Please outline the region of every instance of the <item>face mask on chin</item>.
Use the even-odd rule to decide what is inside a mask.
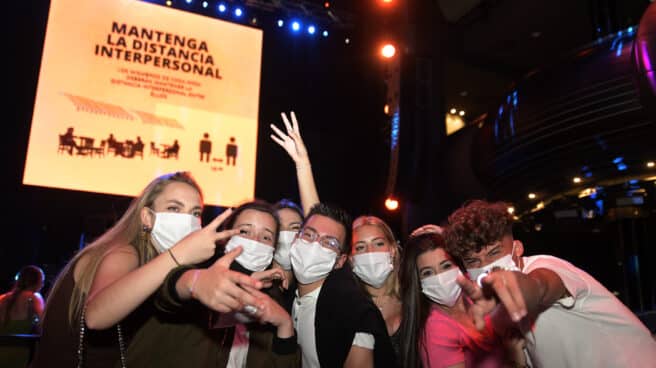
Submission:
[[[353,272],[364,282],[376,288],[380,288],[385,282],[388,276],[393,270],[393,266],[390,252],[370,252],[366,253],[357,254],[351,257],[351,261],[353,265]]]
[[[274,255],[274,260],[285,270],[291,270],[292,266],[291,264],[290,253],[291,245],[298,231],[280,231],[279,235],[278,242]]]
[[[242,246],[242,253],[234,259],[235,261],[248,270],[255,272],[264,270],[270,265],[273,258],[273,254],[274,250],[272,246],[250,239],[237,235],[231,237],[225,247],[225,251],[228,252],[239,246]]]
[[[201,229],[200,218],[190,214],[169,212],[155,212],[151,210],[155,216],[155,220],[154,225],[151,231],[151,236],[152,242],[156,249],[161,253],[171,248],[181,240],[192,232]]]
[[[451,308],[456,302],[461,293],[461,287],[457,284],[456,279],[458,275],[462,274],[458,268],[453,268],[453,269],[425,278],[421,280],[422,292],[425,295],[434,302]]]
[[[337,257],[337,253],[324,247],[318,242],[309,243],[299,238],[292,243],[290,253],[291,263],[294,274],[299,283],[304,284],[309,284],[326,277],[333,270]]]
[[[481,279],[485,277],[489,273],[495,269],[499,269],[511,271],[520,271],[520,270],[515,263],[512,258],[514,254],[515,244],[513,241],[513,246],[510,254],[506,255],[483,267],[477,268],[468,268],[467,271],[470,279],[476,282],[480,285]]]

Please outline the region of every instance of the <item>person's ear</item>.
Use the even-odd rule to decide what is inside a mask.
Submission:
[[[522,257],[524,250],[523,244],[521,241],[517,240],[513,240],[514,252],[513,257]]]
[[[144,228],[144,230],[148,229],[148,231],[153,229],[154,223],[154,217],[155,217],[150,208],[146,207],[145,207],[141,209],[140,218]]]

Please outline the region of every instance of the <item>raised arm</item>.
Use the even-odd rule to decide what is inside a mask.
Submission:
[[[229,210],[224,212],[203,228],[188,235],[168,251],[160,254],[147,263],[139,267],[138,255],[134,249],[128,244],[123,245],[107,254],[100,263],[90,289],[85,318],[87,326],[91,329],[104,329],[112,326],[120,321],[133,311],[158,289],[169,272],[177,266],[176,261],[185,264],[193,264],[201,262],[211,257],[214,253],[216,241],[228,238],[236,234],[239,230],[228,230],[216,233],[216,228],[231,214]]]
[[[294,112],[290,112],[291,122],[287,117],[285,113],[280,113],[286,130],[286,134],[272,124],[270,125],[275,134],[271,134],[271,139],[285,149],[289,155],[294,160],[296,167],[298,184],[302,207],[306,216],[312,206],[319,203],[319,196],[317,191],[307,150],[301,137],[299,126]]]

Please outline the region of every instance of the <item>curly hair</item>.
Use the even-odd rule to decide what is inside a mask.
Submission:
[[[489,202],[482,200],[474,200],[469,202],[451,214],[448,219],[448,225],[445,232],[445,236],[448,252],[454,256],[461,259],[468,254],[480,252],[482,248],[500,240],[506,235],[512,235],[512,230],[513,220],[512,216],[508,211],[509,204],[504,202]]]

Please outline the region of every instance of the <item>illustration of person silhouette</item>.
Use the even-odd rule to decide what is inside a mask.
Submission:
[[[178,156],[178,152],[180,147],[177,138],[172,145],[165,149],[164,154],[165,152],[165,157],[168,158],[175,156],[177,160]]]
[[[74,131],[74,127],[68,127],[66,133],[60,136],[60,150],[68,150],[69,155],[73,155],[73,149],[76,148],[79,153],[80,148],[75,141]]]
[[[209,162],[212,148],[212,143],[210,139],[209,141],[209,135],[207,132],[203,134],[203,138],[200,142],[199,147],[200,156],[200,160],[202,163],[204,157],[206,162]]]
[[[131,150],[132,156],[136,156],[139,155],[143,160],[143,156],[144,144],[140,137],[141,136],[137,136],[136,141],[133,145]]]
[[[235,142],[235,137],[230,137],[230,141],[229,142],[226,146],[226,165],[230,165],[232,161],[232,166],[236,166],[236,160],[238,152],[238,147],[236,143]]]

